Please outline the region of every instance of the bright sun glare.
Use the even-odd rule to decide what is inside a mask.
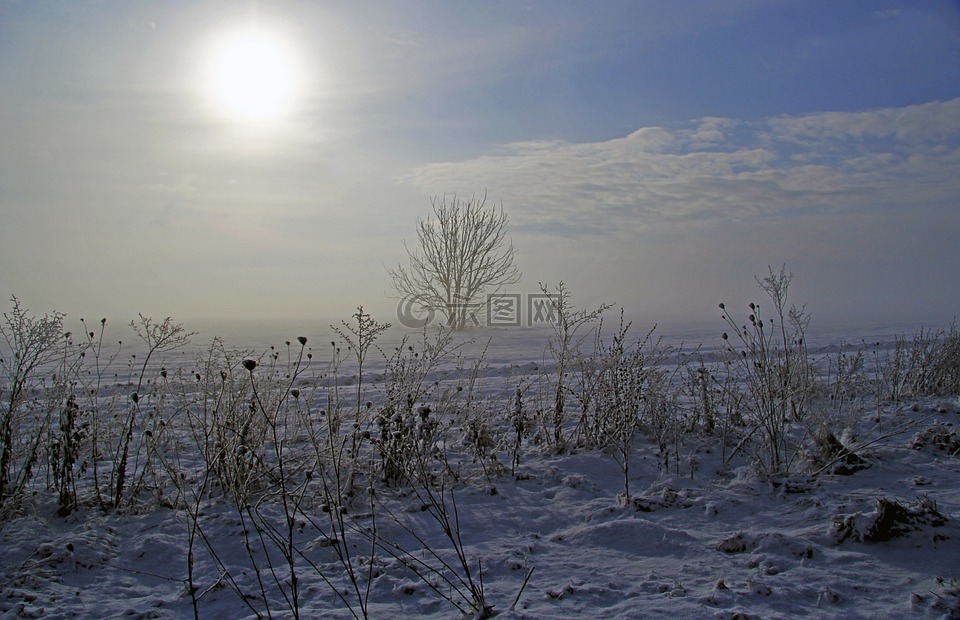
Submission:
[[[279,119],[290,112],[296,101],[301,78],[297,60],[292,50],[279,35],[254,28],[249,28],[228,33],[216,40],[209,50],[203,82],[207,96],[217,112],[235,121],[252,123]]]

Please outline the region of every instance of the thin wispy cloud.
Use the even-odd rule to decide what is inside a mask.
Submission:
[[[830,113],[775,117],[758,121],[708,118],[668,127],[643,128],[624,137],[602,142],[575,144],[553,141],[506,144],[495,154],[459,162],[438,163],[417,168],[401,179],[426,193],[475,192],[481,183],[494,196],[508,196],[514,223],[530,232],[540,229],[547,233],[627,235],[668,226],[684,226],[754,217],[786,217],[803,213],[839,213],[909,206],[920,201],[927,205],[948,205],[960,192],[960,183],[955,172],[960,161],[960,99],[899,108],[850,113]]]

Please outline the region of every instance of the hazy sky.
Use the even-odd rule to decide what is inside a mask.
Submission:
[[[949,321],[960,309],[960,3],[953,1],[719,0],[543,1],[197,2],[182,0],[41,2],[0,0],[0,295],[16,294],[33,311],[63,310],[72,318],[109,316],[125,322],[139,313],[185,319],[227,317],[345,317],[360,303],[386,321],[396,309],[384,267],[404,259],[403,239],[413,240],[415,219],[429,213],[429,197],[446,192],[487,195],[507,210],[524,280],[512,290],[535,293],[538,282],[567,282],[581,306],[615,301],[636,316],[712,319],[719,300],[735,306],[758,298],[753,276],[784,263],[794,274],[793,299],[821,317]],[[217,40],[253,25],[282,42],[297,84],[283,116],[245,121],[212,100],[210,58]]]

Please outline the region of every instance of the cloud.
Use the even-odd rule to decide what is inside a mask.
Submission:
[[[194,194],[198,191],[197,184],[198,176],[194,174],[186,174],[182,175],[178,178],[173,178],[166,172],[160,174],[160,181],[146,185],[146,192],[175,196],[182,196]]]
[[[955,171],[960,155],[960,98],[950,101],[868,111],[781,116],[755,121],[706,118],[674,126],[642,128],[626,136],[606,141],[576,144],[556,141],[529,141],[504,145],[493,154],[464,161],[430,164],[412,170],[400,180],[428,194],[450,192],[471,193],[487,188],[492,198],[503,199],[518,230],[568,236],[588,234],[626,235],[756,217],[789,217],[805,214],[840,214],[915,206],[943,207],[960,193]]]
[[[898,108],[889,108],[863,112],[832,112],[799,116],[784,116],[771,119],[767,122],[769,129],[767,136],[772,140],[808,145],[829,144],[844,140],[888,139],[905,146],[917,147],[932,143],[941,143],[944,139],[960,137],[960,98],[944,102],[932,102]]]
[[[882,20],[896,19],[901,16],[901,9],[885,9],[876,11],[872,14],[874,18]]]

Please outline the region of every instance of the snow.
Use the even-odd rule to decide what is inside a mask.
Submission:
[[[960,419],[960,404],[955,396],[883,403],[879,411],[868,408],[842,439],[880,437],[858,453],[868,466],[848,475],[825,473],[767,480],[757,476],[743,457],[724,465],[716,437],[685,436],[678,460],[664,464],[656,446],[641,432],[630,457],[631,501],[624,501],[622,470],[613,456],[597,449],[580,449],[558,454],[526,440],[515,476],[505,466],[493,473],[474,468],[440,494],[455,512],[466,563],[500,618],[791,618],[960,617],[960,531],[960,458],[948,442]],[[181,618],[195,615],[188,589],[188,539],[192,523],[188,512],[146,500],[120,510],[102,511],[89,501],[67,517],[56,516],[56,494],[39,489],[26,500],[19,515],[0,524],[0,611],[4,618]],[[372,528],[375,513],[378,537],[403,551],[370,553],[369,541],[353,536],[352,559],[365,587],[368,574],[370,618],[449,618],[461,615],[440,593],[453,594],[437,574],[431,575],[436,591],[407,567],[411,562],[458,567],[455,548],[431,510],[430,498],[402,484],[377,489],[376,497],[351,502],[347,524]],[[291,586],[277,547],[270,552],[281,586],[267,568],[262,545],[247,553],[242,542],[250,518],[224,495],[210,492],[198,504],[203,539],[194,545],[194,576],[201,618],[244,618],[256,615],[292,616],[281,593]],[[359,610],[320,500],[306,501],[294,527],[301,617],[353,618],[345,600]],[[544,368],[545,331],[509,329],[459,351],[469,361],[486,348],[485,364],[478,380],[480,394],[505,410],[519,381],[534,382]],[[895,501],[914,511],[933,506],[942,519],[920,518],[916,526],[887,541],[864,535],[877,520],[879,498]],[[283,508],[267,501],[258,508],[263,520],[281,525]],[[202,476],[202,463],[185,461],[186,478],[195,485]],[[189,355],[179,354],[157,363],[189,365]],[[308,376],[318,385],[331,378],[318,371]],[[271,600],[263,602],[258,578]],[[501,447],[498,462],[511,461]],[[384,370],[373,363],[373,376]]]

